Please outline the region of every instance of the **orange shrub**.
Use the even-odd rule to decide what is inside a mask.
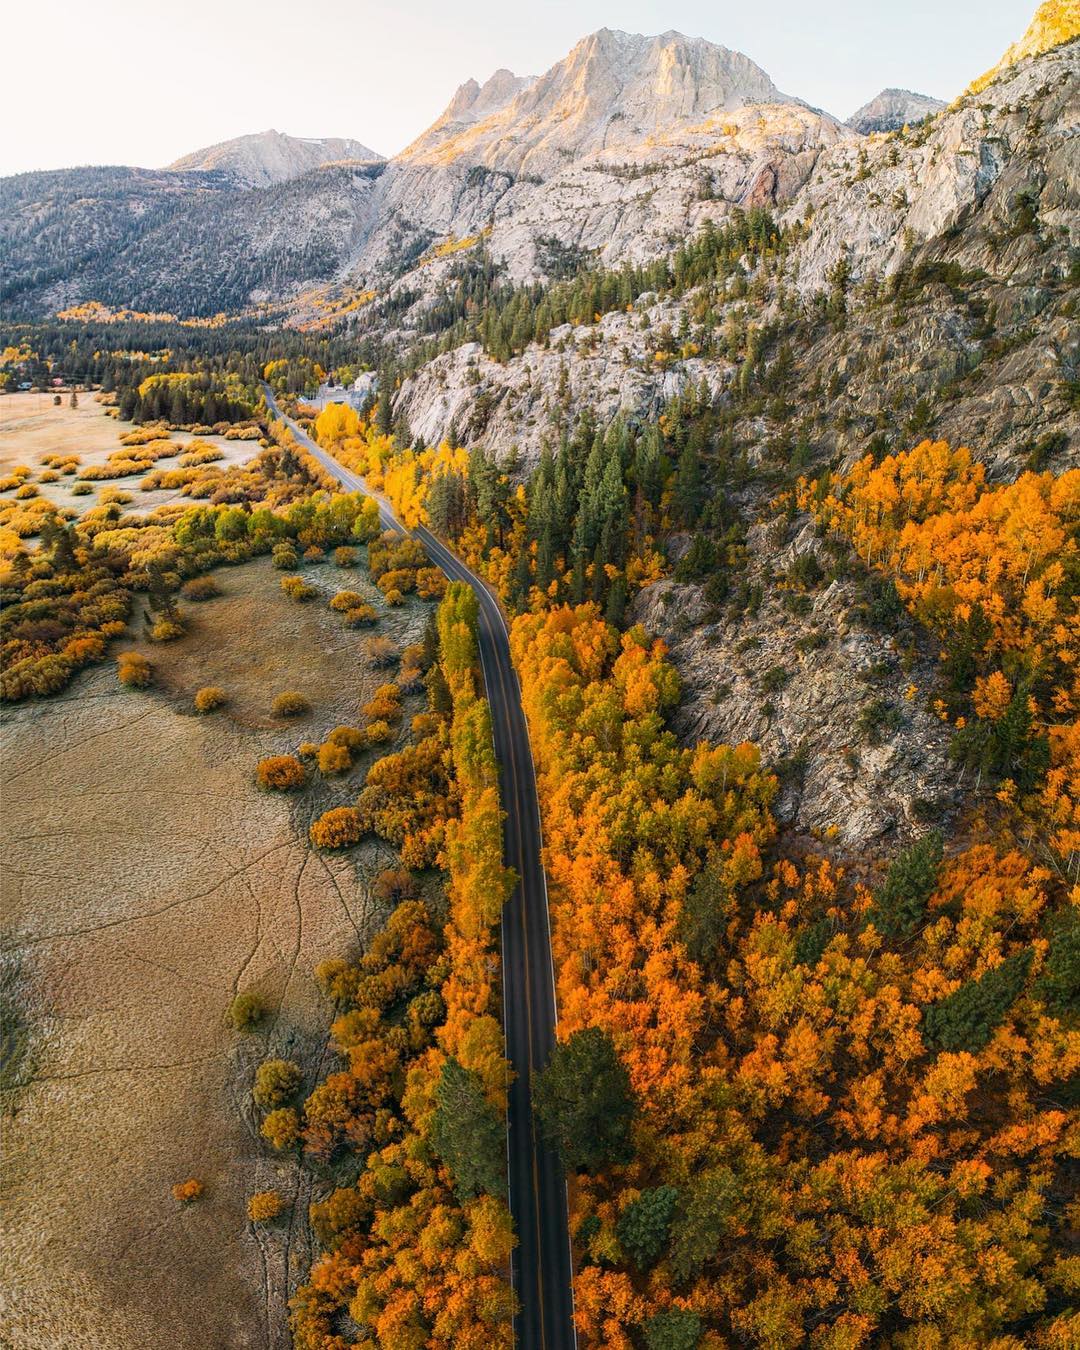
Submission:
[[[318,752],[318,766],[321,773],[325,776],[335,776],[346,772],[352,767],[352,757],[347,746],[328,741],[321,746]]]
[[[248,1200],[248,1216],[252,1222],[267,1222],[277,1217],[284,1210],[284,1202],[281,1196],[276,1190],[254,1193]]]
[[[314,598],[318,593],[316,588],[309,585],[300,576],[294,575],[281,578],[281,591],[289,598],[298,602],[305,602]]]
[[[197,691],[194,698],[194,708],[201,713],[210,712],[224,705],[227,700],[224,690],[216,686],[206,686]]]
[[[259,1134],[277,1150],[283,1150],[291,1147],[297,1143],[300,1133],[300,1122],[298,1114],[294,1108],[284,1107],[270,1111],[262,1123]]]
[[[198,602],[204,601],[221,595],[222,591],[215,580],[208,575],[189,579],[181,588],[181,595],[186,599]]]
[[[327,735],[327,743],[343,747],[354,754],[364,750],[366,743],[366,737],[364,732],[358,728],[345,725],[338,725]]]
[[[354,807],[331,808],[310,826],[309,837],[313,845],[320,848],[333,849],[350,847],[360,841],[364,834],[361,813]]]
[[[203,1184],[195,1178],[190,1178],[182,1182],[174,1184],[171,1189],[174,1199],[182,1203],[190,1202],[199,1196],[203,1190]]]
[[[372,745],[388,743],[393,737],[393,730],[387,722],[382,720],[376,720],[371,722],[366,731],[367,740]]]
[[[297,717],[309,713],[311,709],[311,705],[307,698],[297,691],[284,691],[275,697],[271,706],[272,716],[286,718]]]
[[[286,791],[296,790],[302,786],[306,777],[304,768],[298,759],[290,755],[277,755],[262,760],[258,763],[256,771],[259,785],[267,790]]]
[[[153,625],[150,631],[151,640],[157,642],[165,642],[175,640],[183,636],[185,632],[183,624],[176,620],[168,618],[160,618]]]
[[[140,653],[132,651],[119,654],[117,658],[118,676],[120,683],[128,687],[145,688],[151,684],[153,679],[151,663]]]
[[[361,606],[364,602],[363,598],[357,591],[346,590],[336,593],[329,603],[329,608],[337,612],[347,612]]]

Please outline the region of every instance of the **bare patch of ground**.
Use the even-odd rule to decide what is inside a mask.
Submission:
[[[286,1347],[285,1303],[291,1283],[308,1265],[306,1211],[311,1183],[294,1163],[263,1146],[250,1097],[251,1075],[261,1058],[281,1054],[301,1061],[309,1090],[325,1053],[329,1009],[312,981],[315,964],[359,945],[377,917],[369,880],[394,857],[378,842],[340,858],[312,853],[305,838],[311,816],[356,794],[366,763],[344,780],[317,783],[295,798],[263,794],[254,785],[255,761],[350,721],[387,673],[370,670],[363,656],[364,635],[349,631],[319,600],[300,607],[279,593],[280,576],[264,560],[216,573],[227,595],[187,610],[191,635],[165,647],[139,642],[154,663],[159,683],[147,692],[121,688],[111,664],[84,673],[62,696],[3,712],[5,996],[25,1021],[20,1064],[4,1087],[5,1344],[15,1350],[141,1350],[160,1343],[181,1350]],[[380,631],[401,645],[419,639],[428,608],[414,598],[402,611],[380,608]],[[255,1033],[232,1031],[224,1015],[236,990],[257,990],[270,1011]],[[246,1197],[272,1187],[290,1199],[291,1214],[258,1231],[245,1218]],[[268,713],[272,695],[288,687],[306,693],[314,711],[297,725],[277,722]],[[327,567],[307,569],[321,590],[370,589],[357,572]],[[231,697],[227,710],[201,717],[190,711],[193,692],[206,683],[221,685]],[[172,1200],[170,1186],[190,1176],[204,1182],[204,1195],[185,1207]]]

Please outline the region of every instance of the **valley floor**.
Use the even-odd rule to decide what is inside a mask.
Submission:
[[[299,607],[281,595],[278,575],[265,560],[217,573],[225,596],[189,610],[190,636],[166,647],[131,641],[155,663],[156,686],[144,692],[119,687],[112,663],[85,672],[56,699],[5,709],[4,996],[26,1021],[25,1055],[4,1092],[5,1344],[16,1350],[81,1347],[140,1350],[152,1343],[193,1350],[214,1346],[274,1348],[288,1343],[284,1307],[290,1285],[311,1263],[305,1217],[311,1181],[259,1141],[249,1088],[256,1063],[273,1054],[296,1059],[313,1081],[326,1055],[327,1008],[311,973],[319,961],[355,950],[378,917],[366,883],[393,855],[374,840],[344,859],[312,853],[305,837],[311,816],[356,792],[352,778],[320,786],[297,803],[256,790],[254,763],[351,720],[382,678],[361,659],[361,638],[319,603]],[[270,1011],[255,1032],[241,1036],[225,1020],[233,994],[252,988]],[[247,1223],[246,1197],[272,1187],[288,1198],[291,1213],[260,1229]],[[314,705],[310,719],[287,725],[268,716],[272,695],[287,688],[302,690]],[[384,616],[379,629],[401,643],[419,639],[425,608],[414,602]],[[202,718],[190,711],[194,690],[212,682],[228,690],[229,708]],[[313,569],[319,587],[369,589],[365,575],[329,567]],[[185,1207],[171,1198],[170,1187],[190,1177],[203,1181],[204,1193]]]

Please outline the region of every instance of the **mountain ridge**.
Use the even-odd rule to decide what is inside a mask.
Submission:
[[[345,161],[380,162],[386,158],[352,138],[302,138],[269,129],[263,132],[242,135],[185,154],[167,166],[168,172],[219,171],[229,173],[236,182],[248,187],[265,187],[292,180],[326,164]]]
[[[944,109],[948,105],[944,101],[928,95],[901,88],[890,87],[884,89],[854,112],[845,122],[848,127],[861,134],[870,134],[898,130],[906,125],[913,124]]]

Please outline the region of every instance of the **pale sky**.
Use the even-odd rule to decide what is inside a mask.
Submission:
[[[949,99],[991,65],[1028,25],[1037,0],[743,0],[438,0],[308,0],[187,0],[171,6],[154,0],[54,0],[43,9],[24,3],[11,7],[2,24],[5,133],[0,142],[0,174],[84,164],[164,165],[190,150],[270,126],[297,136],[350,136],[387,155],[400,150],[439,115],[460,83],[506,66],[518,74],[540,74],[565,55],[579,38],[603,26],[650,34],[673,29],[742,51],[764,68],[782,90],[844,118],[885,86],[899,86]]]

